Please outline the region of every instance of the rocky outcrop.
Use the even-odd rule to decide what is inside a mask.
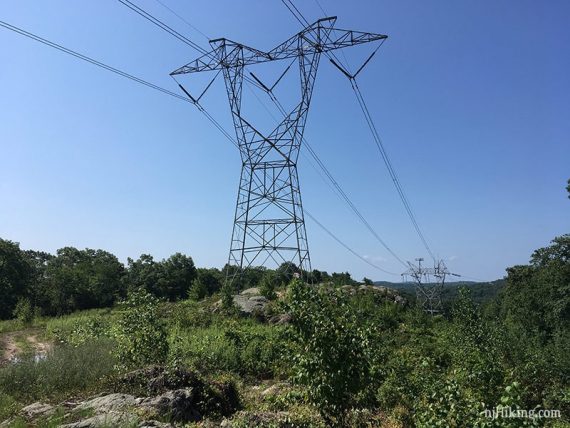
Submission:
[[[141,401],[140,405],[151,409],[159,415],[169,415],[172,421],[195,422],[200,421],[202,417],[200,406],[198,402],[199,398],[196,390],[192,388],[187,388],[167,392],[159,396],[145,399]]]
[[[259,314],[264,312],[265,308],[269,302],[269,300],[260,294],[259,288],[250,288],[243,291],[239,294],[234,296],[233,299],[235,304],[243,315]]]
[[[382,286],[368,285],[362,285],[344,285],[340,287],[343,291],[349,294],[354,295],[358,293],[373,293],[384,298],[384,300],[395,303],[399,305],[406,305],[406,299],[404,298],[394,289]]]
[[[79,411],[90,410],[96,413],[107,413],[120,410],[136,404],[136,401],[134,396],[127,394],[114,393],[93,398],[83,402],[77,406],[76,406],[74,410]]]
[[[27,419],[34,419],[40,417],[49,416],[55,412],[55,408],[49,404],[38,402],[36,402],[25,407],[21,410],[21,414]]]
[[[20,411],[20,415],[35,426],[39,420],[45,420],[59,409],[65,409],[65,415],[58,421],[58,425],[67,428],[91,428],[117,426],[130,426],[142,428],[168,428],[180,423],[197,422],[209,417],[218,419],[232,415],[240,405],[237,391],[233,383],[216,381],[207,382],[192,372],[180,368],[168,369],[158,366],[152,366],[125,374],[112,387],[117,391],[98,395],[77,403],[64,402],[57,406],[38,402],[25,407]],[[159,422],[159,420],[172,422]]]
[[[80,421],[61,425],[60,428],[90,428],[109,427],[130,426],[136,424],[138,419],[135,415],[125,411],[110,411],[110,412],[99,414]]]

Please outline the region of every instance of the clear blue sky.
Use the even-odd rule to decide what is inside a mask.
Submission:
[[[570,232],[570,204],[564,188],[570,173],[570,2],[565,0],[431,1],[320,1],[329,15],[338,15],[337,27],[388,34],[389,38],[361,76],[360,84],[388,151],[431,246],[453,271],[484,280],[502,277],[507,266],[527,262],[531,252],[558,235]],[[199,266],[222,266],[227,259],[240,168],[238,152],[193,107],[0,28],[0,237],[20,242],[23,248],[53,251],[66,245],[110,250],[122,260],[147,252],[160,259],[178,251],[191,255]],[[323,57],[305,135],[351,198],[395,252],[408,261],[427,254],[414,232],[376,150],[347,80]],[[0,7],[1,19],[170,89],[177,90],[168,73],[195,58],[197,53],[113,0],[67,1],[2,0]],[[279,1],[199,1],[161,0],[212,38],[224,36],[267,51],[299,30],[299,25]],[[400,273],[402,267],[373,239],[302,156],[298,167],[305,207],[355,250],[389,270]],[[307,218],[307,227],[313,267],[330,271],[351,271],[356,278],[399,280],[377,271],[348,253]],[[205,47],[206,40],[153,0],[135,0],[140,5]],[[233,133],[221,78],[207,95],[206,106]],[[295,1],[310,21],[322,16],[314,0]],[[365,48],[346,54],[353,65],[367,56]],[[251,104],[252,114],[265,114],[259,105]],[[187,83],[194,90],[204,83],[198,80]]]

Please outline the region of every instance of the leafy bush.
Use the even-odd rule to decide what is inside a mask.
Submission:
[[[207,327],[211,325],[213,321],[213,314],[205,307],[197,302],[190,300],[186,300],[176,304],[169,314],[169,320],[172,325],[182,329],[187,329],[195,327]]]
[[[276,273],[273,271],[267,271],[264,275],[260,283],[260,293],[269,300],[275,300],[277,296],[275,290],[277,286],[278,279]]]
[[[155,363],[162,363],[166,361],[168,353],[168,345],[166,328],[160,316],[158,299],[146,291],[142,289],[130,293],[126,301],[120,304],[122,311],[114,329],[114,336],[117,342],[114,353],[118,360],[119,364],[118,368],[123,369]]]
[[[29,298],[23,298],[17,301],[13,314],[14,316],[22,325],[27,326],[31,325],[38,314],[36,308],[34,308]]]
[[[229,372],[257,378],[266,378],[285,374],[287,370],[288,344],[284,336],[283,328],[259,324],[249,321],[241,320],[238,327],[236,323],[212,325],[206,328],[183,329],[178,327],[171,330],[170,337],[171,358],[181,362],[204,373],[212,373]]]
[[[295,279],[290,286],[289,303],[294,334],[298,347],[294,357],[295,379],[308,388],[308,398],[317,407],[328,426],[344,425],[347,411],[357,405],[371,383],[369,377],[371,370],[370,341],[371,331],[359,322],[349,304],[345,293],[337,289],[315,288]]]

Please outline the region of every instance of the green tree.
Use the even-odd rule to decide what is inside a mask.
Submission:
[[[374,284],[372,280],[366,277],[364,277],[362,281],[365,285],[372,285]]]
[[[298,267],[292,262],[284,262],[276,269],[276,273],[279,282],[285,284],[289,284],[293,279],[295,275],[300,273]]]
[[[355,285],[358,283],[351,278],[351,274],[348,272],[341,273],[333,272],[332,275],[332,280],[334,284],[335,285],[339,286],[346,285]]]
[[[507,269],[508,274],[506,284],[501,297],[502,316],[508,321],[530,331],[536,331],[545,338],[549,337],[556,331],[567,327],[570,323],[570,234],[554,238],[550,246],[536,250],[531,257],[530,264],[525,266],[517,266]]]
[[[172,301],[188,297],[188,293],[193,282],[196,277],[197,273],[194,263],[191,257],[178,253],[176,253],[162,262],[161,274],[156,285],[157,293],[158,296]]]
[[[32,269],[32,274],[28,290],[28,294],[33,305],[39,310],[46,312],[49,307],[49,299],[46,294],[47,286],[47,268],[50,261],[54,259],[55,256],[49,253],[40,251],[28,250],[23,253]]]
[[[278,283],[279,279],[277,274],[273,271],[267,271],[263,277],[260,283],[260,293],[269,300],[273,300],[277,298],[276,290],[277,286],[282,285]]]
[[[207,269],[199,268],[197,271],[197,276],[192,283],[192,285],[188,296],[194,300],[200,300],[220,290],[222,281],[220,271],[216,269]]]
[[[47,313],[52,314],[61,314],[70,312],[74,310],[111,306],[116,299],[124,295],[122,278],[124,274],[124,267],[115,256],[105,251],[89,249],[81,250],[71,247],[66,247],[58,250],[56,256],[48,261],[45,271],[46,278],[42,286],[42,293],[47,297],[48,303]]]
[[[161,270],[162,267],[160,263],[155,262],[152,256],[148,254],[142,254],[136,261],[129,257],[127,260],[127,272],[124,278],[124,283],[129,290],[143,289],[156,295],[158,294],[157,285],[159,279],[162,274]]]
[[[208,289],[206,284],[203,279],[198,276],[192,283],[189,293],[189,297],[193,300],[201,300],[205,298],[208,294]]]
[[[33,274],[32,269],[25,256],[24,252],[20,250],[19,244],[8,240],[0,239],[0,319],[7,319],[12,317],[14,310],[19,299],[27,296],[29,284]]]

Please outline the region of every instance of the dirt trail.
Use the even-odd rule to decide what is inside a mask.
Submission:
[[[24,330],[7,333],[0,337],[0,364],[16,360],[24,354],[29,355],[33,355],[37,358],[43,358],[46,356],[52,345],[49,343],[38,340],[38,333],[40,332],[29,328],[28,330]],[[24,349],[18,344],[25,343]]]
[[[47,342],[44,342],[38,341],[37,334],[27,335],[26,339],[28,342],[33,348],[36,355],[37,356],[45,356],[47,353],[51,348],[51,344]]]
[[[2,349],[2,355],[0,359],[0,363],[8,362],[11,361],[18,356],[21,352],[21,350],[16,343],[14,337],[14,333],[9,333],[1,337],[0,341]]]

